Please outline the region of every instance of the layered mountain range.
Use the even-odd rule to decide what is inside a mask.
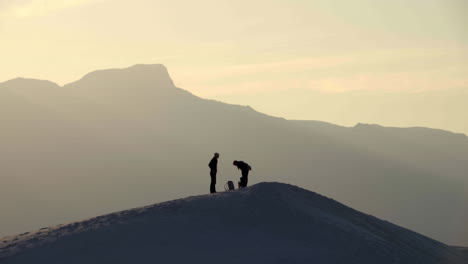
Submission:
[[[244,160],[253,167],[249,182],[276,181],[292,183],[332,197],[352,207],[452,245],[468,245],[468,169],[468,139],[465,135],[427,128],[392,128],[375,125],[359,124],[353,127],[343,127],[323,122],[288,120],[260,113],[248,106],[233,105],[201,98],[175,86],[164,65],[136,65],[130,68],[94,71],[75,82],[60,87],[52,82],[20,78],[0,83],[0,175],[1,179],[0,190],[1,234],[12,234],[153,203],[174,199],[183,196],[207,193],[209,189],[209,170],[207,165],[214,152],[220,153],[217,189],[221,190],[227,180],[237,180],[241,173],[232,165],[232,160]]]

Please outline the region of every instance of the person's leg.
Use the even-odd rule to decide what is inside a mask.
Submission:
[[[241,177],[239,182],[238,183],[238,187],[241,188],[245,187],[245,185],[244,181],[245,181],[244,177]]]
[[[210,189],[210,193],[216,193],[216,187],[215,189],[216,181],[216,172],[211,172],[210,174],[211,178]]]
[[[241,180],[243,187],[246,187],[247,185],[248,179],[248,175],[249,171],[242,171],[242,175]]]
[[[239,188],[242,188],[247,186],[247,181],[248,181],[247,179],[249,171],[247,170],[242,170],[242,177],[240,179],[239,184]]]
[[[247,179],[244,175],[240,178],[239,187],[243,187],[242,188],[247,186]]]

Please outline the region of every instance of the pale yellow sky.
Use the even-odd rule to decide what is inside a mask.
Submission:
[[[304,110],[292,109],[295,101],[318,91],[332,101],[328,93],[347,93],[351,91],[370,91],[379,101],[389,92],[400,94],[438,90],[466,91],[468,87],[468,2],[464,0],[362,0],[358,1],[318,0],[240,0],[236,1],[216,0],[182,1],[134,0],[0,0],[0,82],[20,76],[54,81],[62,85],[71,82],[96,69],[126,67],[139,63],[161,63],[167,66],[176,84],[200,96],[238,103],[246,102],[264,111],[289,118],[315,119],[314,111],[326,111],[325,107],[317,109],[303,105]],[[424,125],[468,133],[467,115],[446,112],[452,124],[459,123],[467,127],[465,132],[453,125],[446,125],[435,122],[418,122],[418,118],[404,123],[396,116],[387,119],[378,116],[368,121],[388,125]],[[358,117],[348,118],[342,113],[339,118],[321,113],[320,117],[326,121],[348,125],[360,121]],[[285,107],[278,104],[282,98],[289,98]],[[344,109],[350,113],[356,116],[352,109]]]

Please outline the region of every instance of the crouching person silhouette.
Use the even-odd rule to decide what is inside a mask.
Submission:
[[[238,183],[238,187],[241,188],[246,187],[248,182],[248,175],[250,170],[252,169],[250,165],[242,161],[237,161],[236,159],[233,163],[233,165],[237,167],[240,171],[241,169],[242,176],[240,179],[240,181]]]

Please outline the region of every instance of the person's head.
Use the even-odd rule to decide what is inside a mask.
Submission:
[[[233,161],[233,165],[237,166],[238,162],[239,161],[235,160]]]
[[[214,157],[217,158],[219,158],[219,153],[215,152],[217,153],[214,153]]]

